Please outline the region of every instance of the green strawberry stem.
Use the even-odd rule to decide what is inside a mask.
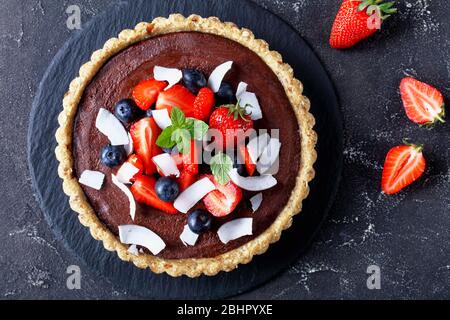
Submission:
[[[417,152],[421,152],[423,150],[424,146],[423,144],[419,144],[411,143],[409,138],[405,138],[404,137],[403,142],[405,145],[413,147]]]
[[[444,123],[446,123],[445,118],[444,120],[445,114],[445,105],[443,105],[442,108],[442,112],[436,116],[436,118],[439,122]]]
[[[424,127],[431,130],[433,128],[437,121],[441,123],[446,123],[446,121],[444,118],[446,113],[445,110],[445,105],[443,105],[442,108],[442,112],[435,116],[435,120],[421,125],[419,126]]]
[[[240,117],[243,120],[247,122],[251,121],[246,117],[250,114],[246,111],[247,106],[242,106],[240,105],[240,101],[238,101],[235,105],[233,104],[222,106],[229,109],[228,116],[233,115],[234,119],[235,120],[236,120]]]
[[[440,122],[443,123],[447,122],[439,115],[437,117],[436,115],[436,119]]]
[[[375,13],[373,12],[377,10],[382,20],[385,20],[393,14],[397,12],[397,10],[394,6],[396,2],[390,1],[392,2],[382,2],[385,0],[358,0],[356,1],[361,1],[361,3],[358,7],[358,12],[360,12],[364,10],[366,10],[367,15],[370,16]]]

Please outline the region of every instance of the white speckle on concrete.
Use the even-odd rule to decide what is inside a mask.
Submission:
[[[416,70],[412,68],[407,68],[402,71],[405,76],[410,77],[418,77],[418,74]]]
[[[409,19],[412,20],[411,26],[412,26],[415,37],[423,37],[423,33],[438,33],[440,28],[440,24],[434,18],[430,9],[431,0],[417,0],[413,2],[409,1],[405,2],[406,8],[405,12],[401,12],[400,16],[405,20]]]
[[[364,243],[366,240],[372,236],[378,235],[377,234],[375,231],[375,225],[372,223],[370,223],[366,229],[367,230],[364,230],[362,238],[362,242],[360,243]]]
[[[11,237],[24,235],[30,239],[34,242],[39,244],[50,249],[57,254],[58,258],[60,255],[58,251],[55,246],[54,246],[48,241],[39,235],[36,225],[30,224],[29,224],[24,227],[17,230],[14,230],[9,233],[10,238]]]
[[[20,48],[22,45],[24,34],[23,22],[21,22],[19,26],[19,29],[16,34],[5,34],[0,37],[0,39],[6,39],[15,42],[17,46],[17,48]],[[5,44],[2,40],[2,46],[6,45]]]
[[[360,164],[369,169],[378,170],[382,169],[382,165],[376,161],[371,159],[371,157],[365,152],[354,147],[350,146],[343,151],[345,162],[348,164]]]
[[[279,299],[286,295],[289,291],[293,290],[299,286],[302,286],[308,293],[311,292],[310,285],[309,287],[310,276],[314,274],[324,272],[341,273],[345,273],[345,272],[334,267],[322,263],[316,264],[312,264],[308,263],[304,264],[303,263],[298,266],[293,266],[289,271],[289,273],[298,276],[298,280],[297,280],[291,285],[285,288],[271,298],[275,299]]]
[[[33,266],[31,270],[27,275],[27,282],[31,287],[42,288],[46,289],[49,287],[48,283],[50,280],[50,273],[46,271],[37,268]]]
[[[45,10],[42,4],[42,2],[43,1],[39,0],[38,1],[35,6],[32,7],[31,11],[34,12],[37,10],[39,10],[39,11],[44,17],[45,13]]]
[[[16,290],[13,290],[5,292],[3,296],[5,297],[3,298],[10,298],[16,296],[18,294]]]
[[[296,13],[299,13],[300,11],[304,6],[306,2],[306,0],[300,0],[298,1],[293,4],[293,8]]]

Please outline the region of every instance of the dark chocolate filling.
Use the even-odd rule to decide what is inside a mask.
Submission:
[[[73,145],[75,174],[78,178],[84,170],[97,170],[105,173],[106,177],[103,189],[99,191],[82,186],[87,198],[100,219],[114,234],[118,235],[118,225],[134,224],[129,215],[129,205],[127,197],[111,182],[111,174],[117,172],[117,168],[111,169],[101,164],[99,155],[100,150],[109,140],[96,129],[95,122],[99,108],[103,107],[111,111],[119,100],[131,97],[132,88],[142,80],[152,77],[152,70],[155,65],[182,69],[187,68],[198,69],[208,75],[221,63],[231,60],[235,63],[225,80],[236,88],[239,82],[243,81],[249,84],[248,90],[258,95],[265,119],[255,122],[256,128],[279,129],[282,145],[279,170],[276,176],[278,183],[276,187],[263,192],[264,200],[259,210],[254,214],[246,201],[242,201],[236,211],[226,218],[216,220],[213,230],[201,236],[194,247],[185,247],[179,238],[188,219],[185,214],[169,215],[138,203],[135,223],[150,229],[159,235],[165,242],[168,247],[158,256],[169,259],[214,257],[241,246],[264,232],[275,220],[288,201],[295,185],[300,163],[300,143],[298,122],[283,88],[277,77],[271,70],[254,52],[235,42],[218,36],[193,32],[169,34],[152,38],[132,46],[110,59],[98,73],[86,89],[80,103],[75,123]],[[219,226],[226,222],[241,217],[254,217],[253,236],[244,237],[224,245],[219,239],[216,233]],[[254,194],[246,193],[246,200]]]

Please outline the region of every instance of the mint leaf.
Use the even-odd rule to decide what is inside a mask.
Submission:
[[[187,118],[184,123],[182,127],[186,129],[191,130],[192,127],[193,129],[194,123],[194,119],[192,118]]]
[[[171,114],[172,125],[176,127],[182,127],[184,124],[186,119],[184,114],[179,108],[175,107],[173,107]]]
[[[174,127],[172,126],[171,126],[167,128],[161,133],[156,142],[157,145],[162,148],[171,148],[175,146],[176,142],[172,140],[173,131]]]
[[[181,129],[175,129],[172,134],[172,141],[176,144],[179,151],[183,154],[189,153],[190,152],[191,142],[191,136],[188,130],[179,128]]]
[[[195,140],[199,141],[203,140],[203,138],[206,134],[209,129],[209,127],[205,122],[198,120],[194,120],[193,127],[192,125],[191,135]]]
[[[191,140],[193,139],[201,141],[208,131],[209,127],[205,122],[191,118],[186,118],[182,110],[174,106],[171,113],[171,117],[172,125],[164,130],[158,138],[156,144],[163,148],[171,148],[177,145],[178,149],[181,153],[185,154],[190,152]]]
[[[226,154],[222,153],[219,153],[211,159],[211,165],[210,163],[211,170],[217,182],[222,185],[226,185],[231,179],[230,177],[230,173],[233,168],[233,162],[230,157]]]

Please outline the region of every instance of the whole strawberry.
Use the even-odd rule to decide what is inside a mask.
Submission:
[[[254,127],[254,123],[250,116],[246,112],[245,108],[240,106],[239,103],[235,105],[227,105],[220,107],[213,112],[210,118],[209,125],[211,129],[216,129],[220,131],[222,136],[221,136],[224,147],[231,147],[231,145],[227,145],[227,143],[234,143],[234,146],[236,146],[238,142],[238,136],[245,138],[243,134]]]
[[[382,0],[344,0],[338,12],[333,25],[330,38],[330,44],[332,48],[342,49],[351,47],[362,40],[376,33],[384,20],[397,11],[397,9],[393,7],[395,3],[393,2],[385,2]]]

